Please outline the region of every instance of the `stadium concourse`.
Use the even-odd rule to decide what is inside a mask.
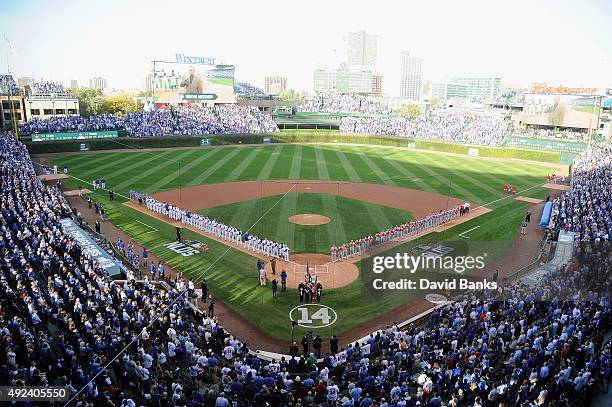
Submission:
[[[45,186],[35,175],[26,146],[4,134],[0,138],[1,169],[0,306],[0,385],[67,385],[74,405],[162,406],[167,405],[245,406],[249,405],[292,406],[338,405],[381,406],[589,405],[612,373],[610,344],[604,340],[610,328],[610,256],[599,247],[580,248],[572,263],[553,269],[544,279],[546,285],[530,287],[520,282],[442,305],[420,322],[399,327],[390,321],[387,328],[374,333],[365,341],[340,350],[333,345],[319,361],[307,348],[304,355],[269,361],[249,353],[247,346],[229,335],[215,319],[198,313],[188,304],[195,288],[180,277],[162,284],[136,280],[112,281],[106,270],[63,230],[59,220],[73,214],[56,185]],[[609,147],[595,148],[581,154],[576,169],[576,180],[568,198],[582,205],[572,224],[583,241],[586,236],[602,241],[610,238],[601,234],[609,224],[611,206],[603,202],[610,197],[610,161],[600,159],[609,154]]]

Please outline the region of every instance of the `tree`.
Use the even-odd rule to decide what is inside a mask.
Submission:
[[[102,92],[98,89],[83,87],[78,88],[74,88],[69,90],[78,100],[80,113],[83,116],[89,116],[98,113],[98,110],[101,104],[101,98]]]
[[[432,108],[437,106],[442,102],[438,99],[434,98],[429,101],[429,107]]]
[[[421,115],[421,110],[418,104],[412,103],[408,104],[405,104],[400,107],[399,112],[400,114],[409,116],[412,119],[414,119]]]
[[[120,95],[111,96],[103,99],[99,109],[98,113],[111,114],[125,114],[142,110],[141,104],[129,94],[118,94]]]
[[[304,98],[304,94],[294,90],[287,90],[282,92],[278,95],[281,100],[286,101],[298,102],[300,103],[302,102]]]

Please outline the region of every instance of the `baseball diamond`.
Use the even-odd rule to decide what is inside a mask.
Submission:
[[[299,253],[315,256],[329,256],[331,247],[468,202],[474,210],[483,204],[488,211],[440,232],[434,230],[397,243],[402,248],[428,241],[463,239],[459,234],[480,225],[468,235],[471,241],[494,241],[499,243],[489,256],[487,270],[510,258],[517,261],[515,236],[522,218],[530,203],[504,198],[501,186],[508,182],[517,185],[522,195],[542,199],[550,192],[540,187],[550,172],[561,173],[562,169],[533,163],[463,157],[380,146],[309,145],[292,144],[288,145],[208,147],[170,151],[114,151],[74,155],[35,157],[59,167],[69,166],[71,178],[64,182],[73,191],[88,184],[89,180],[105,178],[107,188],[113,188],[115,196],[111,202],[106,190],[95,190],[90,197],[104,204],[106,217],[125,234],[198,283],[204,279],[217,298],[273,338],[288,340],[286,313],[300,300],[293,288],[274,299],[269,294],[271,287],[258,285],[254,266],[258,257],[269,263],[269,256],[242,248],[183,225],[182,238],[206,242],[209,251],[183,258],[163,245],[176,239],[175,227],[181,223],[163,216],[153,216],[137,204],[124,205],[132,190],[185,210],[199,214],[260,237],[289,245],[291,263],[279,261],[276,272],[279,282],[282,269],[286,267],[290,287],[294,287],[310,264],[307,256],[294,263],[292,258]],[[337,321],[320,333],[357,337],[385,314],[402,312],[408,317],[412,311],[404,305],[421,300],[409,292],[373,302],[362,295],[364,280],[358,271],[361,257],[353,256],[345,261],[353,267],[351,276],[341,284],[330,281],[339,273],[319,274],[326,285],[321,301],[339,313]],[[295,225],[287,221],[289,217],[300,213],[316,213],[330,218],[330,223],[318,226]],[[534,252],[528,250],[518,258]],[[150,226],[159,232],[151,233]]]
[[[0,405],[31,406],[45,402],[66,407],[609,407],[612,403],[612,169],[612,1],[570,2],[369,2],[313,0],[302,6],[278,1],[160,1],[48,2],[0,0],[3,66],[0,70]]]

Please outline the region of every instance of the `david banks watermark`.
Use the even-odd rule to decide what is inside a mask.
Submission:
[[[442,281],[437,281],[424,278],[420,278],[416,280],[412,280],[405,278],[392,281],[387,281],[379,278],[372,281],[373,288],[377,290],[465,290],[494,290],[498,288],[497,282],[485,279],[478,281],[473,281],[466,278],[459,278],[445,279]]]
[[[488,279],[471,275],[476,274],[482,275],[487,256],[487,252],[480,252],[476,255],[466,253],[473,251],[457,245],[446,245],[438,244],[421,245],[411,249],[410,252],[388,252],[374,256],[368,259],[363,270],[367,276],[366,280],[371,291],[376,292],[387,290],[395,292],[405,290],[441,291],[445,292],[472,290],[494,290],[498,289],[497,274]]]

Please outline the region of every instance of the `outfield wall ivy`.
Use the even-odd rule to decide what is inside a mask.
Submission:
[[[404,147],[433,151],[453,153],[467,155],[477,155],[482,157],[511,158],[554,163],[560,163],[560,152],[541,151],[511,148],[505,148],[478,146],[471,146],[451,143],[412,139],[388,136],[351,134],[344,134],[337,131],[306,132],[300,131],[284,131],[279,133],[267,134],[232,135],[188,136],[154,137],[122,137],[115,139],[106,139],[39,142],[25,141],[31,154],[38,154],[68,152],[77,152],[81,150],[81,144],[86,144],[90,151],[133,148],[140,149],[147,149],[181,147],[193,147],[202,146],[202,141],[208,139],[209,145],[263,144],[265,139],[272,143],[344,143]]]

